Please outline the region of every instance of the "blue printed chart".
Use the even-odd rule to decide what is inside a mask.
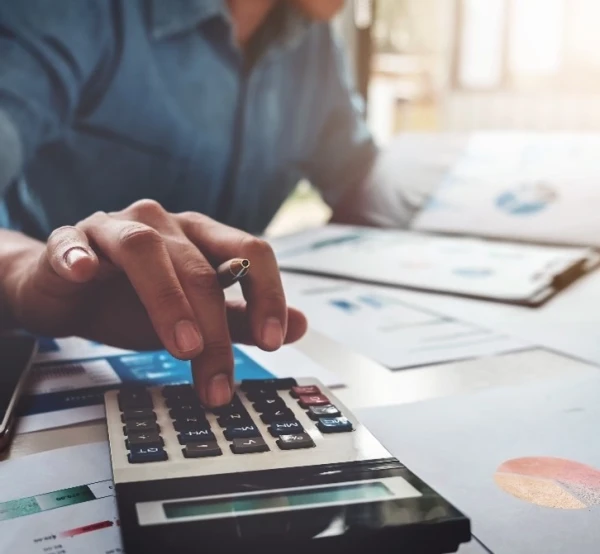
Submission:
[[[141,353],[121,350],[75,338],[64,339],[41,339],[39,352],[28,387],[28,393],[23,399],[19,409],[20,415],[19,432],[26,432],[91,420],[103,417],[103,395],[106,390],[117,388],[125,383],[137,382],[141,384],[156,385],[191,383],[191,363],[175,359],[166,351],[145,352]],[[238,348],[234,348],[235,380],[269,378],[274,375]]]
[[[558,133],[482,132],[473,135],[463,155],[450,170],[429,202],[414,220],[413,228],[417,230],[455,233],[563,245],[600,246],[600,222],[597,216],[600,205],[600,166],[598,159],[600,135],[592,133]]]
[[[480,327],[420,307],[409,292],[311,276],[284,273],[283,278],[287,296],[291,303],[302,308],[311,322],[312,328],[351,349],[359,352],[394,370],[485,356],[490,356],[527,349],[528,344],[509,335]]]

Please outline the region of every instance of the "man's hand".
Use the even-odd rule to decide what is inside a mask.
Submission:
[[[208,406],[222,405],[230,401],[233,369],[232,342],[253,344],[267,351],[277,350],[283,343],[297,341],[306,332],[306,320],[301,313],[287,307],[277,264],[272,250],[265,242],[196,213],[169,214],[155,201],[143,200],[118,213],[97,213],[73,227],[60,228],[52,234],[46,245],[38,243],[12,264],[6,284],[10,306],[19,326],[46,336],[81,336],[123,348],[140,349],[166,348],[175,358],[192,360],[194,380],[201,398]],[[235,256],[250,259],[252,269],[241,283],[246,302],[226,302],[214,268]]]

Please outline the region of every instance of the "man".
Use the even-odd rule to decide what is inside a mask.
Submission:
[[[120,346],[139,349],[165,346],[176,358],[191,360],[200,398],[209,405],[222,405],[230,400],[233,365],[231,341],[251,343],[269,351],[300,338],[307,328],[303,314],[287,307],[273,250],[253,236],[260,234],[300,178],[308,178],[319,188],[339,222],[374,223],[369,211],[382,215],[381,204],[396,212],[406,208],[371,192],[377,151],[367,131],[346,76],[344,60],[327,21],[342,7],[342,0],[0,0],[0,228],[0,329],[19,328],[50,336],[77,335]],[[245,304],[227,305],[212,268],[232,257],[250,258],[253,267],[244,286]]]

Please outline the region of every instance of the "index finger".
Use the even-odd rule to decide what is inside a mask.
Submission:
[[[190,240],[214,263],[219,263],[231,258],[242,257],[250,261],[252,269],[241,282],[242,289],[247,302],[251,328],[255,344],[264,350],[273,351],[281,347],[287,334],[288,320],[287,304],[278,266],[274,252],[268,243],[242,231],[229,227],[197,213],[185,213],[178,216],[183,230]]]

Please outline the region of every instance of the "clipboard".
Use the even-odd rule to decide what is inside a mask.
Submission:
[[[485,300],[531,307],[539,307],[565,288],[600,265],[600,255],[591,248],[533,245],[489,239],[440,235],[413,231],[368,228],[340,225],[329,225],[323,228],[309,230],[272,242],[282,271],[346,279],[358,282]]]

